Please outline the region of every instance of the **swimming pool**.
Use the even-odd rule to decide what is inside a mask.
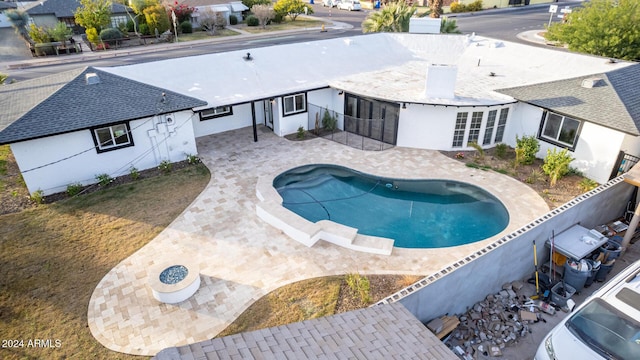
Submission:
[[[344,167],[333,165],[313,164],[291,169],[277,176],[273,181],[273,185],[283,199],[283,206],[310,221],[328,220],[358,229],[359,234],[390,238],[395,240],[394,246],[405,248],[434,248],[461,245],[488,238],[499,233],[509,224],[509,214],[503,204],[491,194],[476,186],[461,182],[445,180],[414,180],[383,178],[363,173]]]

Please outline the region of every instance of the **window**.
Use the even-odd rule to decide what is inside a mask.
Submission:
[[[303,94],[298,94],[286,96],[283,97],[284,109],[284,114],[285,116],[303,112],[307,111],[306,110],[306,94],[302,93]]]
[[[467,120],[468,114],[467,112],[461,112],[457,114],[456,121],[453,139],[452,147],[462,147],[463,143]]]
[[[579,129],[580,129],[581,122],[577,120],[561,115],[550,112],[545,112],[543,115],[543,123],[541,124],[541,128],[539,138],[557,145],[566,147],[573,150],[577,141]]]
[[[218,106],[220,107],[216,107],[207,109],[200,111],[200,121],[218,117],[231,115],[233,114],[232,107],[230,106]]]
[[[482,124],[483,112],[473,112],[472,115],[469,134],[468,137],[468,143],[473,142],[477,143],[479,138],[480,129]]]
[[[500,114],[499,119],[496,131],[495,142],[496,143],[502,142],[506,125],[507,120],[509,111],[509,108],[502,108]]]
[[[128,123],[123,124],[119,124],[106,127],[93,129],[92,133],[98,153],[117,149],[134,145],[131,137]]]
[[[111,17],[111,27],[115,28],[119,28],[118,24],[119,25],[121,23],[126,25],[128,21],[127,17],[123,15],[117,15]]]
[[[484,134],[483,142],[483,146],[491,143],[497,114],[497,110],[491,110],[488,114],[487,123]]]

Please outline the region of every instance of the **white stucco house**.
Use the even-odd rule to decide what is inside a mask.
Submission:
[[[167,153],[147,157],[148,166],[165,158],[175,161],[185,159],[178,154],[196,152],[195,138],[253,125],[253,139],[259,142],[257,126],[265,126],[278,136],[295,133],[299,126],[312,130],[325,108],[337,113],[338,129],[397,146],[452,151],[473,149],[468,144],[475,141],[487,149],[503,142],[514,147],[516,135],[535,135],[541,142],[540,158],[551,147],[568,148],[576,159],[572,165],[597,182],[606,182],[616,167],[620,151],[640,156],[640,95],[632,89],[640,78],[640,65],[549,49],[462,35],[397,34],[381,33],[204,55],[128,66],[86,70],[99,73],[100,78],[112,76],[137,86],[144,84],[153,87],[154,100],[148,99],[149,112],[161,91],[181,99],[182,106],[161,113],[179,115],[178,123],[185,122]],[[24,121],[25,113],[15,112],[0,115],[0,144],[10,144],[31,192],[41,188],[46,193],[54,192],[75,181],[90,181],[96,173],[126,171],[130,161],[146,152],[151,145],[147,127],[163,122],[154,112],[143,115],[125,115],[110,123],[80,125],[86,120],[72,117],[88,136],[94,127],[130,120],[134,142],[129,147],[101,153],[99,148],[77,155],[82,150],[90,149],[91,139],[71,137],[74,132],[65,131],[61,134],[44,130],[72,120],[49,121],[48,114],[57,111],[52,101],[75,97],[69,94],[55,99],[35,98],[32,106],[40,111],[32,123]],[[20,91],[35,91],[25,83],[5,86],[0,92],[0,107]],[[7,134],[28,133],[33,126],[40,128],[38,137],[22,138]],[[83,72],[78,69],[76,81],[83,82]],[[137,121],[150,119],[146,126],[138,127]],[[46,108],[36,104],[47,100]],[[108,101],[112,105],[125,99]],[[118,95],[115,91],[102,96]]]
[[[214,0],[185,0],[180,3],[186,6],[193,7],[195,11],[192,14],[192,23],[197,26],[199,25],[199,20],[201,16],[205,16],[207,12],[220,13],[225,19],[227,24],[229,24],[229,17],[233,14],[240,23],[243,19],[243,12],[247,11],[250,9],[240,1]]]

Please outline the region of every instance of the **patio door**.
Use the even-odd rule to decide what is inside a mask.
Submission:
[[[265,118],[265,126],[266,126],[272,130],[273,130],[274,125],[273,124],[273,104],[271,99],[269,99],[263,101]]]

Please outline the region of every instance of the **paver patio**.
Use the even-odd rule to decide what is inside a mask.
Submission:
[[[529,187],[505,175],[470,168],[435,151],[405,148],[398,148],[377,152],[360,151],[323,139],[294,142],[275,136],[266,127],[258,127],[259,142],[253,142],[252,128],[245,128],[198,139],[198,150],[203,161],[211,171],[211,179],[206,188],[183,213],[152,241],[111,270],[96,287],[89,303],[88,320],[91,332],[100,343],[112,350],[139,355],[153,355],[165,348],[214,338],[255,301],[276,288],[303,279],[358,271],[363,274],[432,274],[528,223],[549,210],[545,202]],[[311,163],[331,163],[350,167],[363,172],[387,177],[451,179],[475,184],[488,190],[501,200],[510,212],[510,223],[504,231],[489,239],[466,245],[436,249],[407,249],[395,248],[390,256],[354,252],[322,241],[310,248],[296,242],[261,220],[256,214],[256,183],[259,176],[275,176],[289,168]],[[201,286],[194,296],[181,303],[170,305],[156,301],[148,284],[148,270],[160,262],[187,258],[199,264],[201,275]]]

